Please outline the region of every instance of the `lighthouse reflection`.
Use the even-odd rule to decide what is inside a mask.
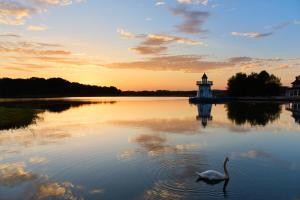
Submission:
[[[205,128],[208,124],[209,121],[212,121],[213,118],[211,114],[212,106],[212,104],[197,104],[198,115],[197,115],[196,119],[200,121],[201,121],[202,126]]]
[[[265,126],[270,123],[276,120],[280,117],[281,111],[282,111],[281,104],[276,103],[272,103],[236,102],[226,103],[225,106],[227,113],[227,118],[236,125],[240,125],[249,124],[252,126]],[[212,104],[203,103],[201,104],[196,104],[198,113],[196,119],[199,120],[204,128],[208,126],[209,123],[213,120],[212,111]],[[286,109],[292,112],[296,122],[300,123],[300,103],[293,103]]]

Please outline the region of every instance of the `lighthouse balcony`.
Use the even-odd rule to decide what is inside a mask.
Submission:
[[[195,84],[200,85],[213,85],[213,82],[211,81],[197,81],[197,83]]]

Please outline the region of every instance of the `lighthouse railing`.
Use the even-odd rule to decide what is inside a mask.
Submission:
[[[197,81],[197,85],[202,85],[206,84],[209,85],[213,85],[213,82],[211,81]]]

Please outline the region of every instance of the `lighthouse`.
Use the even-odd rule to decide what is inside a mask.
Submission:
[[[208,78],[206,74],[204,73],[202,77],[202,80],[201,81],[197,81],[197,83],[196,83],[198,87],[197,98],[212,98],[212,94],[211,87],[213,84],[213,82],[212,81],[208,81]]]

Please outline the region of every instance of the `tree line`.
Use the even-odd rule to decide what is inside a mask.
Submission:
[[[40,78],[18,79],[2,78],[0,81],[0,97],[57,97],[80,96],[115,96],[120,94],[122,92],[117,88],[112,86],[108,87],[103,87],[91,85],[86,85],[78,83],[68,81],[61,78],[52,78],[48,79]]]
[[[263,97],[274,96],[279,96],[282,92],[282,85],[280,79],[274,75],[269,73],[265,71],[261,71],[260,73],[252,73],[248,75],[244,73],[238,73],[230,78],[228,81],[227,86],[227,95],[232,96],[240,97],[247,96],[259,96]]]

